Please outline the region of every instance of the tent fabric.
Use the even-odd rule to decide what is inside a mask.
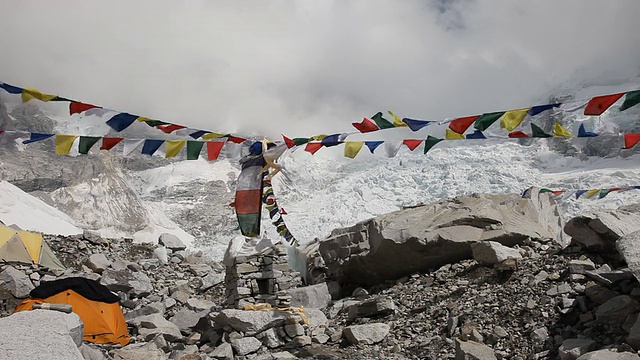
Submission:
[[[127,345],[130,341],[130,339],[125,319],[118,302],[110,303],[92,300],[88,299],[72,289],[66,289],[43,298],[30,297],[22,301],[16,308],[14,312],[25,311],[31,310],[34,304],[48,303],[67,304],[71,305],[74,313],[76,313],[84,323],[84,333],[83,340],[86,341],[99,344],[117,343],[123,346]],[[59,282],[69,281],[70,282],[77,281],[72,278],[44,283],[32,290],[32,293],[50,293],[54,291],[49,288],[51,283],[55,283],[54,287],[62,287]],[[100,284],[92,280],[84,279],[88,282],[93,282],[93,288],[96,289]]]
[[[65,269],[64,265],[58,260],[44,240],[41,234],[22,230],[15,230],[6,226],[0,225],[0,261],[11,262],[17,262],[31,264],[36,263],[50,268]]]
[[[93,280],[81,277],[70,277],[56,280],[44,283],[30,291],[30,297],[45,299],[59,293],[68,290],[72,290],[84,297],[90,300],[108,303],[117,303],[121,300],[117,295],[113,294],[107,287]]]

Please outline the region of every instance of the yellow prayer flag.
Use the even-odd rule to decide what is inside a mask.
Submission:
[[[508,131],[512,131],[521,124],[530,109],[531,108],[523,108],[521,109],[511,110],[504,113],[501,118],[500,127],[505,129]]]
[[[68,155],[75,140],[79,136],[75,135],[66,135],[56,134],[55,139],[56,145],[55,150],[57,155]]]
[[[202,134],[201,138],[206,140],[218,138],[225,137],[226,134],[214,133],[207,133],[203,135]]]
[[[573,137],[573,136],[569,131],[562,127],[559,123],[555,123],[554,126],[553,133],[554,131],[554,136],[559,137]]]
[[[462,134],[457,133],[447,128],[446,130],[445,139],[448,140],[453,140],[464,139],[464,135]]]
[[[344,156],[347,157],[351,158],[355,158],[363,146],[364,142],[362,141],[349,141],[345,142],[344,152]]]
[[[586,192],[586,198],[590,198],[599,193],[600,189],[591,189]]]
[[[176,156],[186,144],[186,140],[167,140],[166,143],[166,158],[172,158]]]
[[[407,126],[407,124],[402,121],[397,115],[390,110],[388,110],[388,113],[392,116],[393,120],[393,125],[396,127]]]
[[[47,102],[57,97],[56,95],[45,94],[36,89],[32,88],[24,88],[21,95],[23,103],[28,101],[34,98],[42,101]]]
[[[145,122],[151,120],[150,118],[140,116],[140,117],[137,118],[136,121],[143,122]]]
[[[320,134],[322,135],[317,135],[312,137],[312,139],[319,141],[320,141],[326,137],[328,136],[324,134]]]

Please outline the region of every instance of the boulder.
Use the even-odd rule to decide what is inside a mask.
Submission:
[[[154,248],[153,255],[155,259],[157,259],[160,265],[167,265],[169,261],[168,254],[166,247],[162,246],[160,246],[155,249]]]
[[[621,207],[615,210],[604,211],[580,215],[568,221],[564,228],[565,233],[572,237],[572,241],[582,244],[590,249],[608,252],[615,252],[616,241],[620,238],[626,235],[634,232],[640,230],[640,213],[633,207]]]
[[[568,339],[564,340],[562,344],[558,350],[561,360],[574,360],[590,351],[594,350],[596,345],[594,341],[590,339]]]
[[[471,245],[473,257],[479,264],[487,266],[492,266],[497,263],[502,262],[510,258],[515,259],[522,259],[520,252],[516,249],[510,248],[494,241],[482,241]]]
[[[155,314],[145,315],[132,320],[132,322],[138,329],[138,333],[144,337],[146,341],[151,341],[156,335],[161,335],[169,342],[175,342],[183,338],[179,328],[173,323],[165,319],[162,314],[156,313]]]
[[[204,264],[189,264],[188,267],[190,272],[197,276],[202,277],[203,277],[212,272],[213,270],[210,265]]]
[[[350,306],[348,310],[348,315],[351,320],[362,317],[367,317],[390,314],[395,312],[396,306],[393,300],[390,296],[376,296],[371,298]]]
[[[620,238],[616,241],[616,247],[618,251],[622,256],[627,264],[630,270],[636,278],[640,281],[640,247],[639,243],[640,239],[640,231],[636,231],[625,235]]]
[[[28,297],[30,292],[34,287],[30,279],[27,275],[11,266],[7,266],[0,274],[0,298],[8,298],[9,294],[16,298],[24,298]]]
[[[173,251],[177,251],[184,250],[186,249],[186,245],[176,236],[172,234],[168,233],[162,233],[159,238],[158,243]]]
[[[180,309],[172,318],[171,316],[170,321],[174,324],[183,332],[187,332],[191,329],[197,325],[201,318],[206,317],[209,311],[205,311],[197,312],[192,310],[186,309]]]
[[[390,326],[383,323],[371,323],[369,324],[348,326],[343,329],[343,334],[351,344],[357,345],[360,344],[364,344],[369,345],[377,343],[383,340],[388,334],[390,330]]]
[[[83,324],[75,313],[67,314],[62,312],[47,310],[34,310],[15,313],[10,316],[0,319],[0,359],[25,360],[37,359],[60,360],[71,360],[75,359],[82,360],[83,357],[78,347],[82,342]]]
[[[332,300],[326,283],[323,282],[315,285],[307,286],[286,290],[287,294],[291,296],[290,305],[298,307],[299,306],[322,309],[326,308]]]
[[[215,318],[216,326],[223,327],[227,325],[239,332],[252,336],[270,328],[283,325],[288,317],[297,317],[297,316],[281,312],[273,311],[254,311],[230,309],[223,309]]]
[[[237,354],[243,356],[252,353],[256,351],[262,347],[262,342],[254,337],[242,337],[244,338],[232,339],[230,341],[231,345]]]
[[[635,322],[629,331],[629,334],[627,338],[627,343],[637,351],[640,350],[640,317],[638,318],[637,318]]]
[[[189,298],[186,303],[188,308],[192,310],[197,311],[209,310],[215,306],[215,303],[209,300],[202,299],[196,298]]]
[[[273,360],[293,360],[298,359],[297,357],[287,351],[283,351],[279,352],[273,353],[271,355]]]
[[[97,273],[100,274],[106,269],[110,266],[111,262],[104,254],[100,253],[90,255],[88,259],[84,263],[88,268]]]
[[[562,233],[562,222],[555,203],[548,194],[538,194],[534,191],[531,199],[523,198],[519,195],[479,195],[443,200],[436,203],[408,208],[361,222],[353,226],[334,230],[329,237],[306,246],[303,253],[307,258],[307,275],[309,283],[319,283],[327,280],[336,281],[342,285],[375,285],[388,280],[394,280],[416,272],[422,272],[472,257],[471,245],[480,241],[493,241],[509,246],[521,244],[528,238],[543,240],[554,239],[565,245]]]
[[[486,345],[473,341],[463,341],[459,339],[456,339],[456,351],[455,360],[497,360],[494,351]]]
[[[151,343],[141,344],[132,344],[120,349],[113,350],[113,360],[166,360],[167,358],[164,352],[157,347],[152,341]]]
[[[223,343],[218,346],[209,354],[213,359],[228,360],[233,360],[234,358],[233,349],[230,343]]]
[[[278,335],[274,328],[271,328],[256,335],[256,336],[263,344],[269,348],[276,348],[285,345],[284,341]]]
[[[223,282],[225,277],[225,275],[220,273],[212,272],[211,272],[202,278],[202,284],[199,289],[202,292],[209,290],[210,288]]]
[[[627,295],[621,295],[613,298],[598,307],[596,311],[596,317],[599,322],[613,326],[620,327],[629,315],[640,311],[640,303],[639,303],[631,297]]]
[[[321,326],[327,326],[328,320],[326,316],[321,310],[312,308],[304,308],[304,312],[309,320],[309,328],[312,330],[317,328]]]
[[[79,348],[82,355],[85,360],[108,360],[110,359],[107,354],[100,350],[100,348],[93,345],[89,345],[89,343],[83,343]]]
[[[140,271],[135,272],[127,268],[125,269],[116,270],[110,269],[106,269],[102,274],[100,283],[115,292],[121,291],[129,294],[134,297],[142,297],[148,295],[153,291],[153,287],[149,278],[147,275]]]
[[[577,360],[640,360],[640,356],[636,354],[628,352],[624,352],[620,353],[608,350],[599,350],[597,351],[589,352],[577,358]]]

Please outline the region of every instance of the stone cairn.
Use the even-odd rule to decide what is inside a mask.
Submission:
[[[228,308],[244,309],[244,305],[253,305],[259,303],[267,303],[274,307],[281,308],[290,306],[291,296],[285,291],[302,285],[302,279],[300,273],[291,269],[288,264],[287,248],[280,243],[256,255],[246,256],[237,256],[232,265],[226,267],[225,282],[225,292]]]

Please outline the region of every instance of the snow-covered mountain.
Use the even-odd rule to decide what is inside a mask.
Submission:
[[[279,205],[288,211],[285,219],[292,233],[303,243],[329,234],[333,229],[408,206],[454,196],[476,193],[518,193],[531,186],[570,190],[631,185],[640,185],[640,154],[635,150],[621,150],[622,140],[614,135],[595,139],[503,140],[466,141],[440,143],[425,156],[421,147],[412,152],[403,147],[396,157],[386,158],[381,150],[372,155],[364,148],[355,160],[342,157],[342,147],[325,148],[312,155],[300,149],[288,151],[280,160],[285,170],[272,181]],[[227,243],[239,233],[233,209],[228,204],[232,202],[238,171],[237,148],[230,148],[220,161],[165,160],[160,154],[149,157],[139,155],[125,158],[117,150],[75,157],[54,155],[52,140],[26,145],[6,133],[0,140],[0,180],[6,180],[28,192],[33,192],[50,205],[68,214],[75,226],[97,230],[106,236],[128,236],[140,241],[155,241],[160,233],[171,231],[193,246],[205,250],[214,257],[220,257]],[[109,130],[100,119],[69,120],[50,111],[39,102],[17,104],[0,96],[0,128],[105,135]],[[639,129],[640,107],[620,113],[612,109],[600,117],[582,117],[577,112],[561,119],[574,133],[582,122],[595,131],[633,131]],[[640,202],[640,190],[610,193],[605,199],[577,199],[570,193],[559,199],[565,218],[581,212]],[[639,88],[640,82],[584,88],[575,93],[578,98]],[[396,129],[375,133],[376,137],[423,138],[430,131],[427,126],[425,133],[393,133]],[[277,234],[264,213],[263,232],[267,236],[276,238]],[[7,208],[3,201],[0,205],[0,221],[16,208]],[[139,136],[155,131],[143,126]]]

